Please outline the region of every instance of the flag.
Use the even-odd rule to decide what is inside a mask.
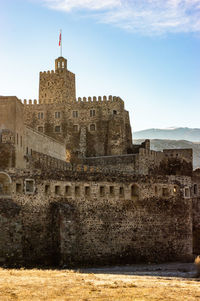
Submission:
[[[61,33],[60,31],[59,38],[59,46],[61,46]]]

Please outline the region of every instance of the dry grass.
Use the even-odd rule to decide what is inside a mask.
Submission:
[[[198,281],[194,279],[187,279],[141,276],[120,275],[102,274],[83,274],[71,271],[45,270],[10,270],[0,269],[0,301],[8,301],[12,300],[25,301],[29,300],[34,301],[46,300],[51,301],[56,300],[63,301],[67,300],[80,301],[98,300],[111,301],[151,301],[164,300],[169,301],[173,300],[182,301],[193,301],[200,300],[200,286]]]

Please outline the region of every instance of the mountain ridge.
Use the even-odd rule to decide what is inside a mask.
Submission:
[[[138,131],[133,132],[133,138],[136,139],[151,139],[178,140],[178,141],[182,140],[194,142],[200,142],[200,128],[176,127],[178,128],[172,127],[171,128],[163,129],[154,128]]]

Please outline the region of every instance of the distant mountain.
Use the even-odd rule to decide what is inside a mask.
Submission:
[[[133,133],[133,138],[136,139],[160,139],[179,140],[185,140],[195,142],[200,142],[200,128],[193,128],[195,129],[189,128],[180,128],[182,127],[178,128],[158,129],[150,129],[139,131]]]
[[[200,168],[200,142],[198,143],[193,142],[184,140],[170,140],[152,139],[151,142],[151,148],[152,150],[161,151],[164,149],[185,148],[192,148],[193,150],[193,165],[194,169],[199,168]],[[132,142],[135,144],[139,144],[143,142],[145,140],[143,139],[137,139]]]

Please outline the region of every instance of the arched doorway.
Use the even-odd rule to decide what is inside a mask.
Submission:
[[[10,177],[7,173],[4,172],[0,172],[0,197],[10,197],[11,195],[11,185],[12,181]]]
[[[131,197],[132,199],[137,201],[138,199],[139,201],[139,189],[138,185],[134,184],[131,186]]]

